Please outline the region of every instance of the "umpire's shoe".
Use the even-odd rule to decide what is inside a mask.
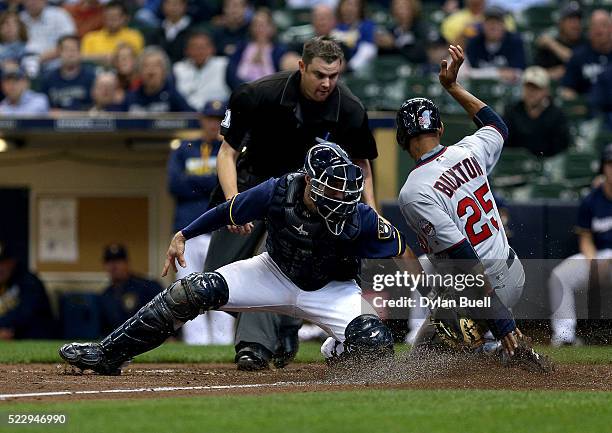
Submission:
[[[238,370],[245,371],[257,371],[269,368],[269,361],[272,355],[270,351],[260,344],[254,343],[249,343],[248,345],[241,348],[237,353],[235,357],[235,361],[237,365]]]
[[[129,361],[120,361],[110,362],[107,360],[103,350],[101,344],[97,343],[70,343],[62,346],[59,350],[59,356],[71,365],[82,370],[91,370],[101,375],[106,375],[115,376],[121,374],[121,368],[125,366]]]

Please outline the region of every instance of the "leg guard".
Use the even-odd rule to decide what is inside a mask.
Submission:
[[[210,309],[216,309],[227,303],[229,295],[227,284],[224,278],[216,272],[210,273],[193,273],[182,279],[175,282],[159,294],[132,317],[103,340],[101,346],[108,361],[114,363],[127,360],[137,355],[153,349],[160,345],[187,321]]]

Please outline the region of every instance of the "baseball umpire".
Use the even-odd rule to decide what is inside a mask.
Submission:
[[[410,174],[400,193],[399,202],[403,214],[409,225],[416,233],[421,246],[438,272],[477,276],[481,277],[482,284],[475,284],[461,292],[451,289],[438,291],[439,299],[456,301],[459,296],[475,298],[489,297],[491,306],[484,307],[473,304],[464,308],[455,308],[453,303],[433,308],[430,321],[424,323],[415,338],[415,347],[435,346],[439,343],[474,349],[486,348],[496,354],[510,354],[503,358],[535,370],[548,370],[550,366],[545,358],[534,352],[518,328],[509,309],[520,299],[525,279],[524,271],[520,261],[509,244],[487,178],[500,156],[508,131],[504,122],[496,112],[457,83],[457,75],[464,58],[463,48],[451,45],[449,51],[453,62],[443,61],[439,77],[441,85],[462,106],[478,127],[476,133],[466,137],[453,146],[445,147],[439,143],[444,129],[438,108],[432,101],[424,98],[415,98],[405,101],[397,115],[397,142],[416,162],[416,167]],[[488,329],[500,343],[486,346],[484,336]]]
[[[266,242],[267,251],[254,257],[226,265],[214,272],[194,273],[175,282],[99,343],[70,343],[61,347],[58,354],[74,367],[106,375],[120,374],[122,366],[135,356],[159,346],[184,323],[211,309],[230,311],[266,311],[292,315],[314,322],[341,344],[344,359],[370,360],[393,353],[393,339],[390,331],[362,297],[360,288],[355,280],[360,272],[360,259],[393,257],[412,253],[406,247],[403,235],[367,205],[360,203],[364,180],[362,170],[351,162],[346,153],[336,144],[323,142],[307,151],[303,172],[293,173],[270,179],[242,193],[208,211],[175,235],[168,250],[163,275],[172,267],[176,269],[176,261],[185,268],[184,249],[186,240],[229,224],[240,225],[264,218],[268,234]]]
[[[305,42],[299,71],[277,73],[239,87],[232,94],[221,129],[224,139],[217,158],[217,168],[220,186],[215,204],[227,199],[272,177],[277,177],[300,168],[306,153],[317,137],[333,141],[343,148],[364,173],[364,202],[374,207],[370,162],[377,157],[376,143],[369,129],[367,113],[359,100],[338,80],[344,59],[342,49],[330,38],[318,37]],[[283,367],[294,357],[297,350],[297,333],[302,321],[270,313],[242,313],[239,317],[236,335],[236,360],[239,369],[252,370],[266,368],[273,355],[276,367]],[[213,233],[204,271],[212,271],[232,262],[251,257],[257,252],[265,234],[264,224],[248,222],[240,227],[228,227]]]

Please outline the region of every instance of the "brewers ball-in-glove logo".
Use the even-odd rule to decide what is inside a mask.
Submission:
[[[393,228],[391,224],[385,219],[382,216],[378,215],[378,219],[377,223],[378,227],[378,239],[384,240],[385,239],[390,239],[393,234]]]
[[[426,110],[420,115],[418,120],[419,124],[422,128],[429,128],[431,125],[431,110]]]
[[[419,222],[419,227],[421,231],[421,232],[430,237],[434,237],[436,235],[436,231],[435,228],[431,222],[425,219],[421,219]]]

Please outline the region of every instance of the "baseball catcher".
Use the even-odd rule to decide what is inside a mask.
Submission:
[[[184,250],[185,241],[228,224],[240,225],[265,218],[268,234],[265,253],[221,267],[214,272],[193,273],[175,282],[99,343],[70,343],[59,348],[59,355],[71,365],[83,370],[88,369],[103,375],[120,375],[122,366],[136,356],[157,347],[186,322],[209,310],[237,311],[268,311],[300,317],[317,324],[341,346],[344,358],[379,358],[393,353],[393,342],[391,334],[370,305],[361,298],[361,290],[355,280],[360,273],[360,258],[384,258],[402,255],[406,250],[404,236],[368,206],[360,202],[363,185],[362,169],[352,163],[346,153],[334,143],[321,142],[308,150],[303,171],[271,179],[235,196],[230,200],[206,212],[174,236],[168,250],[163,275],[177,262],[185,268]]]

